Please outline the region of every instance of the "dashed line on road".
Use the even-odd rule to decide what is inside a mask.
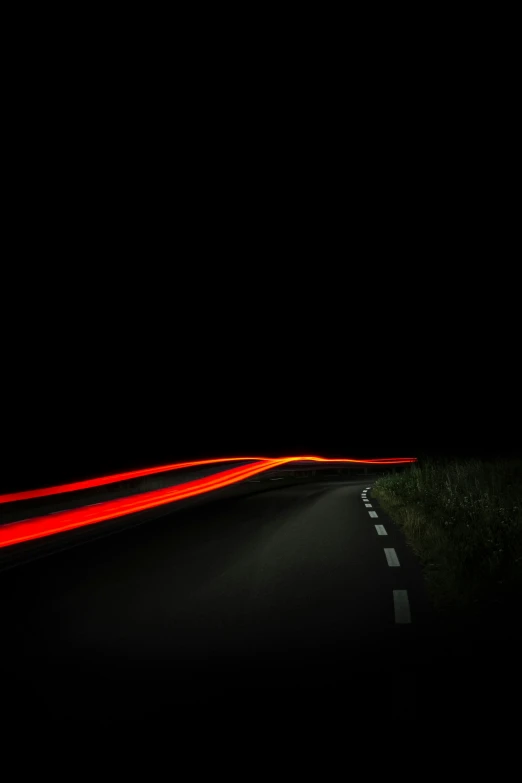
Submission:
[[[393,595],[395,618],[395,622],[399,624],[404,624],[411,623],[411,614],[407,590],[393,590]]]
[[[408,594],[408,590],[400,589],[398,590],[393,590],[393,597],[395,621],[396,624],[411,624],[412,620]],[[384,548],[384,551],[388,566],[393,567],[401,567],[395,548]],[[379,536],[388,536],[386,529],[383,524],[375,524],[374,526],[376,531]],[[365,502],[368,500],[364,492],[361,496],[364,502],[365,508],[372,508],[372,504]],[[368,511],[370,517],[377,518],[378,514],[374,511]]]
[[[399,567],[400,565],[396,552],[394,548],[385,548],[384,551],[389,567]]]

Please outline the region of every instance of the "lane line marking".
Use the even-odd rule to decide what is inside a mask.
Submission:
[[[283,477],[274,477],[276,478],[272,478],[269,480],[283,480]]]
[[[365,507],[369,508],[373,508],[372,504],[368,503],[365,503]]]
[[[369,516],[372,518],[377,518],[378,516],[378,514],[374,511],[369,511]]]
[[[375,525],[375,528],[379,536],[380,535],[387,535],[387,533],[384,527],[385,526],[378,524],[380,525]]]
[[[407,623],[411,623],[411,614],[407,590],[393,590],[393,594],[395,618],[395,622],[403,624]]]
[[[389,566],[394,567],[399,567],[400,565],[396,552],[394,548],[385,548],[384,550],[387,561]]]

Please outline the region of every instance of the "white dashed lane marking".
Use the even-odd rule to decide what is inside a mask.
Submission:
[[[385,526],[378,524],[380,525],[375,525],[375,528],[379,536],[380,535],[387,535],[387,533],[384,527]]]
[[[368,503],[365,503],[365,507],[370,508],[374,507],[371,505],[373,504]]]
[[[407,590],[393,590],[393,594],[395,617],[395,622],[403,624],[407,623],[411,623],[411,614]]]
[[[377,518],[378,516],[378,514],[374,511],[369,511],[369,516],[372,518]]]
[[[384,550],[387,561],[389,566],[394,567],[399,567],[400,565],[396,552],[394,548],[385,548]]]

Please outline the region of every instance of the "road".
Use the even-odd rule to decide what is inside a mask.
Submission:
[[[420,568],[401,535],[372,500],[368,480],[323,482],[280,488],[183,509],[128,530],[22,566],[0,574],[0,606],[3,642],[1,653],[2,671],[11,673],[3,692],[3,709],[58,720],[151,720],[175,708],[241,705],[244,709],[326,707],[342,703],[361,715],[384,707],[388,717],[415,718],[422,706],[430,660],[435,657],[433,615],[424,590]],[[393,601],[395,590],[403,591],[400,604]],[[379,535],[375,525],[382,524],[387,535]]]

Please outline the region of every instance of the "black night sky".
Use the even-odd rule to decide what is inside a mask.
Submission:
[[[439,138],[421,127],[405,137],[397,123],[379,140],[362,120],[354,123],[349,140],[328,107],[334,105],[323,92],[319,111],[305,117],[299,101],[277,100],[278,129],[253,121],[263,110],[275,112],[274,93],[255,100],[246,114],[231,93],[214,103],[211,116],[190,89],[181,123],[150,90],[143,92],[139,117],[134,110],[139,81],[130,89],[83,91],[81,73],[63,98],[68,77],[59,70],[56,91],[43,91],[34,72],[27,81],[39,119],[37,134],[21,106],[17,135],[18,159],[6,223],[10,226],[12,255],[6,266],[1,293],[2,317],[2,490],[24,488],[192,457],[305,453],[359,457],[518,453],[522,447],[518,378],[520,371],[519,327],[510,262],[511,202],[485,165],[470,178],[456,172],[460,153],[450,147],[435,154]],[[409,110],[407,101],[397,111],[400,118]]]
[[[224,203],[202,197],[194,201],[181,186],[174,196],[161,189],[148,201],[135,190],[105,194],[91,186],[78,196],[64,184],[48,204],[42,196],[28,198],[13,225],[19,239],[17,259],[2,290],[2,490],[9,491],[183,459],[245,455],[315,454],[352,457],[516,454],[522,449],[519,391],[520,356],[514,290],[495,218],[463,211],[458,225],[448,223],[440,212],[442,191],[431,198],[431,215],[420,209],[407,221],[376,203],[357,203],[343,216],[338,212],[342,194],[334,189],[326,199],[288,198],[263,189],[255,201],[242,203],[239,189]],[[483,267],[464,260],[473,257],[499,260]]]
[[[418,306],[425,293],[413,290],[416,307],[401,290],[410,273],[394,277],[396,288],[380,283],[374,263],[368,261],[355,270],[348,264],[317,267],[311,258],[305,268],[287,262],[266,270],[257,261],[221,270],[217,258],[211,269],[194,261],[197,274],[181,274],[175,260],[156,265],[87,265],[85,259],[60,288],[61,270],[42,269],[28,284],[32,294],[25,299],[27,332],[16,341],[5,361],[2,491],[16,490],[185,459],[228,456],[312,454],[353,457],[516,454],[522,444],[517,391],[505,378],[516,357],[505,355],[514,343],[502,339],[499,330],[471,329],[469,308],[464,319],[446,317],[446,328],[434,328],[435,310]]]

